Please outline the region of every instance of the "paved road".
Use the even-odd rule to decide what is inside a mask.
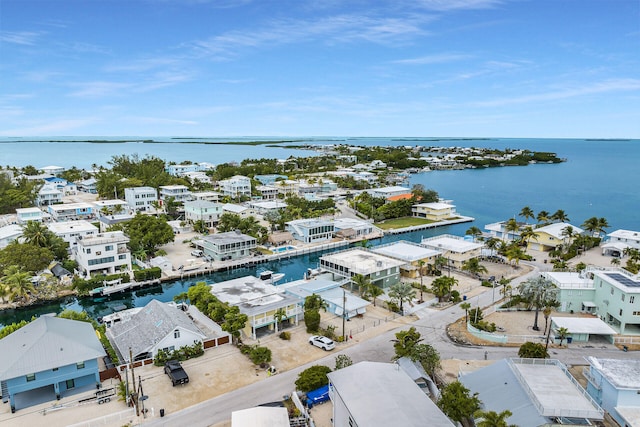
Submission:
[[[322,359],[272,377],[172,414],[168,414],[164,417],[151,420],[147,425],[154,426],[208,426],[230,419],[233,411],[252,407],[263,403],[280,400],[294,389],[294,382],[301,371],[315,364],[324,364],[333,368],[337,354],[346,354],[356,363],[362,361],[390,362],[394,354],[391,340],[395,338],[395,333],[412,325],[403,325],[396,329],[377,336],[340,352],[334,352]],[[500,359],[508,357],[517,357],[518,347],[492,347],[459,345],[450,341],[446,334],[446,326],[464,315],[464,311],[457,305],[441,311],[426,308],[416,313],[420,318],[412,324],[423,336],[425,342],[435,347],[439,352],[442,359],[482,360],[486,350],[488,359]],[[630,352],[623,352],[612,346],[604,346],[600,348],[586,348],[582,346],[574,346],[570,348],[553,350],[550,355],[568,365],[585,364],[585,357],[590,356],[614,358],[636,358],[637,354]],[[483,307],[492,303],[492,292],[488,291],[472,299],[473,306],[478,303]],[[527,275],[514,280],[514,286],[539,272],[537,268]]]

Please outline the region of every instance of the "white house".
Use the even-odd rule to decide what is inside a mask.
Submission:
[[[91,219],[95,217],[95,206],[89,203],[80,202],[76,203],[70,203],[51,205],[48,206],[48,211],[54,221],[62,221],[86,219]]]
[[[221,193],[213,191],[204,191],[200,192],[191,192],[192,200],[204,200],[214,202],[218,202],[221,198],[222,197]]]
[[[388,199],[388,198],[401,195],[407,194],[411,194],[411,189],[406,187],[398,186],[390,186],[386,187],[383,187],[364,190],[368,193],[373,197],[382,198]]]
[[[97,180],[94,178],[87,178],[89,179],[78,181],[76,184],[79,191],[83,191],[84,192],[93,194],[97,194]]]
[[[54,222],[47,224],[48,229],[68,243],[71,248],[77,245],[77,237],[85,238],[99,233],[99,229],[88,221],[80,220],[81,221],[76,221]]]
[[[461,268],[463,263],[473,258],[480,257],[483,244],[468,241],[461,237],[452,235],[442,235],[423,239],[420,244],[424,247],[442,252],[442,256],[448,260],[448,266],[456,268]]]
[[[45,206],[62,203],[63,197],[63,192],[57,189],[55,185],[51,184],[45,184],[39,189],[37,197],[36,202],[38,206]]]
[[[157,190],[151,187],[132,187],[130,188],[125,188],[125,200],[130,208],[136,211],[148,212],[149,211],[155,211],[154,203],[158,202],[158,195]]]
[[[73,251],[75,259],[78,263],[78,269],[84,276],[88,277],[92,274],[102,273],[107,274],[112,274],[122,272],[127,272],[131,270],[131,256],[129,248],[126,246],[130,239],[121,231],[112,231],[77,239],[77,245]]]
[[[227,179],[219,181],[220,192],[221,191],[223,195],[232,197],[234,198],[244,196],[251,196],[251,179],[245,176],[237,175]]]
[[[191,200],[191,193],[187,186],[181,185],[167,185],[165,186],[160,186],[160,199],[165,200],[168,198],[172,197],[176,202],[181,203]]]
[[[143,308],[133,315],[120,322],[115,323],[107,329],[107,335],[119,354],[121,360],[130,361],[130,349],[134,361],[155,357],[160,350],[170,353],[185,346],[192,346],[196,343],[202,343],[206,336],[183,310],[176,304],[163,303],[153,299]]]
[[[5,248],[8,244],[22,236],[23,232],[22,226],[15,224],[11,224],[6,226],[0,227],[0,249]]]
[[[65,171],[65,168],[60,166],[47,166],[40,168],[40,172],[41,171],[46,174],[55,175],[59,174]]]
[[[20,208],[16,209],[18,223],[23,224],[27,223],[29,221],[33,221],[42,222],[43,218],[43,211],[36,207],[31,207],[27,208]]]
[[[201,200],[196,200],[192,201],[185,202],[185,216],[186,220],[194,223],[198,221],[203,221],[206,227],[210,228],[217,224],[222,213],[222,204]]]
[[[96,208],[96,215],[100,216],[103,215],[109,215],[115,213],[124,213],[128,210],[128,206],[127,202],[119,199],[114,199],[110,200],[101,200],[92,202]]]
[[[625,249],[630,248],[640,249],[640,232],[629,230],[620,229],[608,234],[606,241],[601,245],[603,253],[603,255],[608,255],[620,257],[624,256]]]
[[[225,203],[222,207],[223,214],[228,213],[234,214],[244,218],[253,215],[255,211],[249,207],[241,205],[229,203]]]
[[[206,236],[202,239],[202,245],[204,253],[209,256],[215,261],[223,261],[243,258],[251,255],[251,250],[255,249],[257,245],[257,241],[254,237],[240,233],[239,231],[230,231],[232,232],[219,233]]]

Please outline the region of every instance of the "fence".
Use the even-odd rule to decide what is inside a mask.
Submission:
[[[352,318],[349,322],[349,329],[345,328],[345,336],[350,337],[365,332],[369,328],[374,328],[379,326],[384,323],[392,321],[401,316],[399,314],[393,313],[383,318],[362,320],[356,317]],[[320,326],[326,328],[329,326],[333,326],[342,331],[341,326],[335,325],[335,321],[342,322],[342,317],[337,317],[329,321],[323,321]],[[351,324],[354,320],[359,324],[356,325]]]
[[[90,420],[68,426],[71,427],[95,427],[111,425],[123,420],[128,420],[128,423],[132,423],[136,418],[135,408],[131,408],[126,410],[114,413]]]
[[[633,337],[627,336],[614,336],[613,339],[613,343],[616,344],[635,344],[640,345],[640,337],[637,336]]]

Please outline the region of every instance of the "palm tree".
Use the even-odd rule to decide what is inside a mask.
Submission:
[[[497,248],[500,243],[500,240],[494,237],[492,237],[488,239],[484,243],[487,248],[491,250],[491,255],[494,255],[494,252]]]
[[[424,302],[423,301],[423,289],[424,291],[423,279],[424,267],[426,263],[424,260],[421,259],[417,261],[418,267],[418,272],[420,276],[420,303]]]
[[[545,320],[545,326],[543,332],[545,334],[546,334],[548,323],[548,319],[551,313],[553,308],[551,304],[546,304],[543,310],[543,312]]]
[[[511,264],[515,260],[514,266],[517,268],[519,265],[519,261],[523,259],[527,259],[527,254],[516,244],[510,244],[505,251],[505,255]]]
[[[281,308],[279,308],[279,309],[275,311],[273,316],[275,324],[275,333],[279,332],[278,331],[278,323],[280,323],[285,319],[287,318],[287,314],[285,309]]]
[[[478,258],[471,258],[463,263],[461,269],[470,273],[471,275],[479,277],[481,273],[487,273],[488,271],[486,267],[479,262]]]
[[[432,291],[434,295],[438,298],[440,302],[449,300],[452,288],[459,283],[456,278],[448,276],[442,276],[435,279],[432,283]]]
[[[568,337],[569,333],[568,329],[565,327],[561,327],[556,330],[557,336],[560,340],[560,346],[562,346],[563,341]]]
[[[568,222],[570,221],[564,210],[558,209],[553,215],[552,213],[551,219],[557,222]]]
[[[376,298],[381,295],[384,294],[384,290],[380,288],[380,287],[372,283],[370,283],[368,289],[368,295],[372,296],[374,308],[376,305]]]
[[[399,282],[390,286],[388,294],[391,298],[399,301],[400,306],[400,310],[404,315],[403,305],[404,301],[411,301],[411,299],[415,297],[415,292],[413,288],[409,283]]]
[[[597,217],[592,217],[586,220],[585,220],[581,226],[583,229],[587,231],[593,236],[596,232],[598,230],[598,226],[599,222]]]
[[[518,215],[524,218],[526,223],[529,223],[527,222],[529,218],[533,219],[535,216],[533,211],[529,206],[524,206]]]
[[[515,234],[518,230],[519,232],[520,227],[515,218],[510,218],[505,224],[505,236],[502,236],[508,238],[508,236],[510,232],[513,234],[514,238],[510,240],[515,240]],[[506,240],[504,237],[502,241]]]
[[[465,309],[465,324],[468,323],[468,312],[471,307],[471,304],[468,302],[464,302],[460,304],[460,309],[461,307],[464,311]]]
[[[515,425],[507,423],[506,419],[513,415],[511,411],[505,410],[499,413],[492,411],[478,411],[474,416],[480,421],[476,421],[476,427],[516,427]]]
[[[449,260],[446,258],[440,255],[439,255],[435,258],[434,262],[434,266],[435,266],[437,270],[441,271],[443,266],[448,266]]]
[[[572,226],[568,225],[561,230],[561,235],[566,239],[565,243],[570,245],[571,241],[571,240],[574,235],[574,230]]]
[[[531,239],[536,240],[537,242],[538,237],[537,233],[535,231],[532,226],[526,226],[521,230],[520,235],[520,239],[523,243],[524,241],[524,246],[528,248],[528,245]]]
[[[50,239],[51,232],[43,223],[36,221],[28,221],[23,228],[23,236],[26,242],[33,245],[41,247],[47,247]]]
[[[596,231],[598,232],[598,236],[599,238],[601,234],[604,233],[604,229],[610,227],[606,218],[602,217],[601,217],[599,218],[598,219],[598,226]]]
[[[356,274],[351,277],[351,282],[357,286],[359,294],[362,298],[366,298],[367,291],[371,282],[368,276],[365,276],[360,274]]]
[[[33,284],[30,280],[32,276],[27,272],[23,272],[18,266],[10,266],[3,271],[5,275],[2,279],[2,283],[7,289],[7,293],[10,299],[14,301],[17,299],[22,299],[29,301],[33,293],[35,293],[35,289]]]
[[[479,227],[473,226],[466,230],[465,235],[469,235],[473,236],[474,242],[479,239],[482,235],[482,231],[478,228]]]
[[[611,260],[611,264],[615,266],[619,266],[620,264],[620,259],[618,258],[612,258]]]
[[[550,305],[557,305],[558,288],[548,279],[541,277],[534,277],[536,278],[531,278],[519,285],[519,292],[522,297],[528,301],[530,306],[535,308],[535,313],[533,330],[537,331],[539,330],[538,321],[538,316],[540,308]]]

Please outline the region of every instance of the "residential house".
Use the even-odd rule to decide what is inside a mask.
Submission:
[[[631,274],[624,269],[612,268],[607,270],[593,271],[594,281],[594,286],[596,290],[594,301],[595,305],[595,314],[615,329],[622,335],[640,335],[640,276]]]
[[[77,239],[77,244],[73,251],[74,257],[78,264],[78,269],[85,277],[89,277],[93,274],[111,274],[131,271],[131,256],[129,248],[126,246],[130,239],[121,231],[113,231],[85,237]]]
[[[505,410],[509,410],[513,413],[507,420],[507,424],[513,424],[523,427],[536,427],[555,424],[557,419],[571,418],[573,425],[592,425],[603,420],[604,412],[594,399],[590,397],[561,362],[553,359],[502,359],[488,366],[469,373],[461,373],[459,380],[472,394],[476,393],[483,404],[483,410],[500,413]]]
[[[285,180],[288,178],[286,175],[272,174],[268,174],[266,175],[256,175],[255,174],[254,179],[261,183],[263,185],[273,185],[279,180]]]
[[[104,215],[98,217],[99,225],[100,232],[106,232],[113,225],[128,221],[134,218],[134,215],[128,213],[123,214],[114,214],[106,216]]]
[[[202,240],[202,248],[205,254],[210,257],[214,261],[222,261],[239,259],[247,257],[251,255],[251,251],[255,249],[257,245],[257,241],[254,237],[243,234],[238,231],[232,231],[230,232],[221,233],[205,236]]]
[[[67,396],[77,391],[93,389],[100,385],[98,359],[107,356],[91,324],[86,322],[77,321],[45,315],[40,317],[0,340],[0,382],[3,402],[9,402],[12,412],[30,406],[34,401],[41,402],[42,395],[46,395],[52,400]]]
[[[255,339],[271,331],[278,331],[282,326],[293,324],[297,325],[302,314],[302,302],[299,298],[285,294],[284,290],[270,284],[253,276],[247,276],[217,283],[211,286],[211,293],[221,301],[238,307],[240,312],[248,316],[248,320],[242,332],[248,337]],[[275,316],[276,312],[282,313],[283,317],[278,322],[278,329],[276,329],[276,321]]]
[[[287,179],[276,181],[273,185],[278,189],[278,193],[286,197],[290,195],[298,195],[299,184],[299,180],[292,180]]]
[[[384,187],[368,189],[363,191],[369,193],[373,197],[387,199],[391,197],[408,194],[411,194],[411,189],[406,187],[400,186],[387,186],[389,187]]]
[[[39,169],[45,174],[53,175],[57,175],[65,171],[65,168],[60,166],[46,166]]]
[[[13,241],[19,238],[23,235],[23,226],[16,224],[11,224],[1,227],[0,228],[0,249],[3,249]]]
[[[129,207],[136,212],[152,212],[156,210],[155,205],[158,201],[158,194],[155,188],[149,187],[132,187],[128,188],[125,188],[125,199]]]
[[[186,178],[191,182],[195,183],[198,182],[206,184],[213,184],[213,182],[210,176],[209,176],[204,172],[186,172],[179,175],[182,177]]]
[[[47,206],[55,204],[63,203],[63,192],[57,189],[55,185],[45,184],[38,190],[38,194],[36,198],[36,204],[39,206]]]
[[[310,218],[308,219],[301,219],[290,221],[286,223],[286,231],[289,231],[293,235],[295,239],[305,243],[313,243],[332,239],[335,229],[334,223],[331,221],[318,218]]]
[[[222,204],[201,200],[196,200],[192,201],[185,202],[185,218],[192,223],[202,220],[207,228],[212,228],[218,223],[219,219],[223,212],[222,208]]]
[[[589,394],[621,427],[632,427],[640,425],[640,359],[609,359],[590,356],[586,358],[590,365],[582,371],[588,382],[586,390]]]
[[[187,201],[191,200],[191,193],[189,189],[184,185],[168,185],[164,186],[160,186],[159,196],[163,202],[169,198],[173,198],[175,202],[179,203],[183,203]]]
[[[480,256],[483,245],[479,243],[472,242],[458,236],[448,235],[447,234],[428,238],[423,238],[421,242],[421,246],[434,250],[442,251],[442,256],[448,260],[448,267],[461,268],[463,263],[469,260]]]
[[[549,251],[554,249],[559,245],[566,243],[570,243],[576,235],[582,234],[583,230],[568,223],[558,222],[534,229],[535,235],[528,243],[528,249],[531,249],[541,251]],[[572,236],[570,237],[565,234],[570,226],[572,229]]]
[[[96,215],[99,216],[117,214],[122,213],[126,213],[129,207],[127,202],[119,199],[114,199],[110,200],[100,200],[92,202],[96,208]]]
[[[77,194],[78,189],[76,183],[70,182],[65,179],[58,177],[52,176],[54,177],[50,177],[44,178],[45,184],[49,186],[54,186],[55,188],[63,193],[63,195],[73,195]]]
[[[314,294],[319,295],[325,303],[327,312],[349,319],[358,315],[364,314],[367,308],[371,303],[340,287],[350,282],[347,278],[338,281],[332,280],[332,274],[323,274],[315,277],[285,283],[277,287],[284,289],[286,294],[296,297],[304,301],[306,297],[310,296]]]
[[[190,163],[188,164],[170,164],[166,167],[166,171],[171,175],[176,176],[181,176],[186,173],[193,172],[200,172],[205,170],[205,168],[199,164]]]
[[[278,188],[274,186],[268,185],[261,185],[256,188],[256,189],[260,194],[261,199],[264,200],[276,200],[278,195]]]
[[[565,338],[567,343],[575,342],[586,343],[593,337],[597,337],[598,343],[604,340],[608,342],[614,342],[614,337],[618,334],[615,330],[602,320],[596,317],[576,317],[554,316],[549,318],[550,328],[550,339],[555,343],[560,344],[559,330],[563,328],[568,332]]]
[[[382,236],[382,230],[381,230],[370,222],[354,218],[342,217],[333,220],[335,233],[335,237],[340,237],[350,239],[358,238],[360,239],[366,236],[377,237]]]
[[[541,273],[542,277],[548,280],[558,288],[558,295],[557,299],[560,304],[558,310],[562,312],[576,312],[595,313],[596,307],[595,303],[596,297],[595,298],[596,290],[593,278],[587,271],[577,272],[560,272],[550,271]]]
[[[85,180],[82,180],[76,183],[78,190],[84,192],[92,194],[97,194],[97,180],[94,178],[89,178]]]
[[[349,176],[352,176],[355,180],[368,182],[366,183],[370,184],[374,184],[378,181],[378,177],[375,173],[366,171],[362,171],[360,172],[354,172],[349,174]]]
[[[117,351],[121,360],[129,362],[131,353],[134,361],[155,358],[160,350],[168,354],[185,346],[192,346],[196,343],[202,344],[206,337],[205,333],[201,331],[191,318],[182,310],[182,306],[170,303],[164,303],[153,298],[147,305],[124,321],[115,323],[107,329],[107,336]]]
[[[381,288],[386,288],[400,281],[400,268],[405,262],[366,250],[362,248],[352,248],[344,251],[335,252],[320,257],[320,267],[325,270],[332,273],[336,276],[350,279],[355,275],[359,274],[369,279],[371,283]]]
[[[377,246],[370,251],[406,262],[400,267],[401,275],[405,277],[415,278],[419,278],[421,274],[420,268],[424,268],[421,275],[426,275],[426,267],[435,265],[435,261],[437,257],[442,256],[443,252],[439,250],[424,247],[418,244],[406,241],[399,241],[391,243]]]
[[[333,405],[332,421],[334,427],[384,427],[391,426],[414,427],[451,427],[455,426],[409,376],[395,364],[364,361],[329,373],[329,395]]]
[[[251,196],[251,180],[249,177],[237,175],[228,179],[222,180],[218,183],[220,190],[223,195],[231,197],[236,198],[244,196],[249,197]]]
[[[412,212],[413,216],[437,222],[449,220],[457,216],[455,205],[439,202],[434,202],[432,203],[423,203],[417,204],[412,207]]]
[[[625,249],[629,248],[640,249],[640,232],[620,229],[608,234],[607,234],[605,243],[601,244],[603,255],[609,255],[617,257],[624,257],[625,253]]]
[[[262,215],[266,214],[267,212],[276,211],[287,208],[287,203],[283,201],[275,200],[269,200],[267,201],[257,201],[249,202],[249,206],[256,212]]]
[[[485,229],[491,237],[506,241],[511,241],[519,239],[520,235],[520,230],[528,224],[521,222],[517,222],[518,228],[517,230],[507,230],[506,225],[508,221],[502,221],[485,225]]]
[[[43,211],[36,207],[31,207],[27,208],[20,208],[16,209],[17,219],[19,224],[25,224],[30,221],[34,221],[41,222],[43,221]]]
[[[191,193],[192,197],[192,200],[204,200],[212,202],[219,202],[222,196],[221,193],[213,191],[203,191],[201,192],[193,192]]]
[[[77,243],[76,239],[79,237],[85,238],[99,233],[99,228],[89,222],[84,220],[74,221],[54,222],[47,224],[47,228],[53,232],[57,236],[61,238],[68,243],[70,248],[74,247]]]
[[[224,203],[222,207],[223,214],[226,213],[234,214],[244,218],[254,215],[254,210],[247,206],[229,203]]]
[[[69,203],[53,205],[48,205],[48,212],[54,221],[63,221],[87,219],[94,219],[96,210],[94,205],[89,203],[79,202],[77,203]]]
[[[387,164],[384,162],[380,160],[376,159],[369,163],[369,167],[372,169],[385,169],[387,168]]]

